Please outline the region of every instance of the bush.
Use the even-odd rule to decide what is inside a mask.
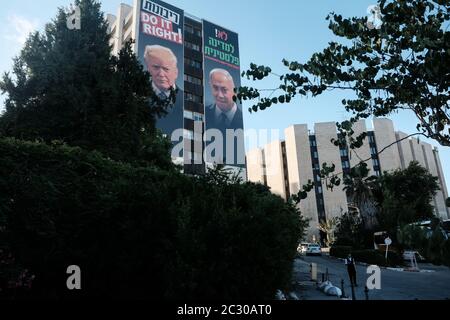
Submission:
[[[388,257],[386,262],[385,253],[375,250],[356,250],[358,251],[353,251],[352,255],[356,261],[363,262],[368,264],[388,267],[394,267],[403,265],[403,260],[401,255],[395,252],[391,251],[388,252]]]
[[[352,247],[350,246],[332,246],[330,249],[330,256],[332,256],[340,258],[345,258],[349,255],[348,254],[352,252]]]
[[[253,183],[237,183],[227,180],[217,181],[211,176],[196,178],[152,167],[140,168],[107,159],[98,153],[56,144],[50,146],[43,144],[17,141],[12,139],[0,139],[0,241],[14,256],[19,266],[27,269],[35,276],[29,298],[90,298],[95,297],[118,298],[175,299],[272,299],[277,289],[289,285],[293,260],[303,226],[295,206]],[[81,267],[82,289],[76,292],[66,290],[67,267],[74,264]]]
[[[443,262],[443,248],[446,241],[447,241],[444,236],[443,231],[440,227],[435,227],[435,228],[432,233],[431,236],[428,240],[428,245],[426,253],[426,259],[430,261],[432,263],[437,265],[441,265]]]
[[[375,250],[352,250],[352,247],[348,246],[334,246],[330,248],[330,255],[340,258],[346,258],[350,252],[355,260],[355,261],[359,262],[363,262],[368,264],[372,264],[380,266],[396,266],[403,265],[403,260],[401,255],[391,251],[388,252],[388,262],[386,262],[385,256],[382,252]]]

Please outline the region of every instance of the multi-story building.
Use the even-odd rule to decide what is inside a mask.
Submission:
[[[319,233],[317,227],[320,222],[342,214],[348,210],[347,197],[342,184],[330,191],[323,183],[319,175],[322,163],[336,164],[336,172],[349,173],[351,167],[355,166],[362,160],[370,159],[367,163],[371,174],[379,175],[384,171],[394,170],[400,168],[405,169],[411,161],[417,161],[432,174],[437,177],[440,188],[432,202],[436,216],[447,220],[450,216],[450,212],[445,203],[448,194],[440,160],[438,149],[425,142],[410,138],[405,139],[398,143],[394,142],[409,136],[402,132],[395,131],[392,120],[387,119],[373,119],[373,130],[367,130],[365,121],[361,120],[352,126],[356,135],[367,131],[367,137],[363,146],[356,150],[336,147],[330,140],[338,138],[335,122],[316,123],[312,133],[305,124],[289,126],[285,131],[285,141],[274,141],[261,148],[250,150],[247,154],[247,170],[248,180],[262,183],[270,187],[273,192],[286,199],[300,190],[310,180],[315,182],[315,192],[309,192],[307,199],[300,202],[300,211],[307,217],[311,219],[309,236],[318,239]]]
[[[208,117],[204,106],[214,105],[214,101],[211,86],[209,82],[212,70],[226,70],[226,74],[231,76],[234,80],[235,87],[240,86],[239,55],[237,40],[237,34],[229,30],[193,16],[164,2],[157,0],[133,0],[133,6],[121,4],[116,15],[108,14],[107,19],[111,36],[111,45],[113,53],[117,55],[127,41],[134,39],[134,50],[144,64],[143,53],[148,45],[162,45],[172,49],[177,55],[179,74],[177,82],[177,87],[182,89],[184,96],[182,103],[183,119],[179,118],[175,127],[183,129],[183,150],[181,156],[173,160],[184,165],[184,172],[192,174],[202,174],[214,161],[205,157],[205,149],[208,143],[205,130],[213,121]],[[231,163],[230,168],[241,168],[241,175],[245,177],[245,151],[242,151],[243,164]],[[242,108],[238,104],[238,112],[241,116],[240,121],[234,128],[243,130],[242,115]],[[243,134],[237,138],[236,147],[244,150]],[[163,127],[163,132],[170,137],[172,132],[165,132]]]

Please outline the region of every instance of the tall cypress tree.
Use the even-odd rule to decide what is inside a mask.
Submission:
[[[164,140],[155,128],[155,118],[164,108],[154,96],[150,83],[150,77],[140,64],[131,48],[131,43],[127,43],[117,57],[111,54],[110,40],[107,23],[97,1],[93,0],[75,0],[75,5],[81,9],[81,29],[68,29],[67,24],[68,14],[64,9],[60,8],[56,17],[51,23],[47,24],[44,32],[31,34],[19,56],[15,58],[12,74],[6,73],[0,82],[0,89],[9,96],[5,101],[6,111],[0,118],[0,131],[2,135],[31,140],[39,139],[47,142],[58,140],[90,150],[98,150],[114,159],[128,161],[141,161],[167,167],[171,166],[169,154],[170,143]]]

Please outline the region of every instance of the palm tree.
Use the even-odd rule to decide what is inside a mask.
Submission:
[[[369,170],[366,163],[362,162],[360,164],[352,168],[350,174],[344,177],[345,190],[349,201],[349,208],[353,207],[357,208],[360,215],[363,220],[365,229],[372,229],[378,225],[378,222],[376,218],[377,210],[377,204],[374,198],[374,190],[378,188],[378,177],[374,176],[368,176]]]

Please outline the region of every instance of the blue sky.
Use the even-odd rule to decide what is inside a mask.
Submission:
[[[329,41],[334,40],[325,17],[333,11],[347,17],[352,16],[365,16],[369,5],[375,4],[376,0],[317,0],[313,1],[295,0],[262,1],[258,0],[229,0],[225,1],[205,0],[169,0],[171,4],[183,9],[190,14],[216,23],[239,33],[241,66],[244,70],[252,62],[271,66],[274,72],[280,74],[285,70],[281,63],[281,59],[304,61],[313,53],[325,47]],[[317,98],[301,98],[293,100],[289,105],[278,105],[262,112],[250,114],[246,111],[250,105],[244,103],[244,123],[246,129],[280,129],[282,139],[284,128],[295,123],[307,123],[312,130],[314,122],[341,121],[348,117],[341,105],[341,100],[346,97],[343,93],[334,91]],[[35,30],[42,30],[43,26],[55,16],[58,6],[68,6],[71,0],[33,0],[11,1],[2,0],[0,18],[3,31],[0,35],[3,44],[0,53],[0,73],[11,70],[13,56],[18,54],[28,32]],[[408,133],[415,133],[416,119],[411,113],[403,111],[390,117],[394,121],[395,129]],[[450,148],[441,147],[436,142],[426,140],[435,146],[439,146],[441,160],[447,184],[450,184]],[[132,0],[102,0],[103,12],[115,14],[120,3],[132,4]],[[243,85],[252,85],[262,88],[272,88],[277,86],[276,78],[260,84],[243,81]],[[4,97],[0,97],[0,109],[2,108]],[[368,127],[372,125],[367,121]]]

